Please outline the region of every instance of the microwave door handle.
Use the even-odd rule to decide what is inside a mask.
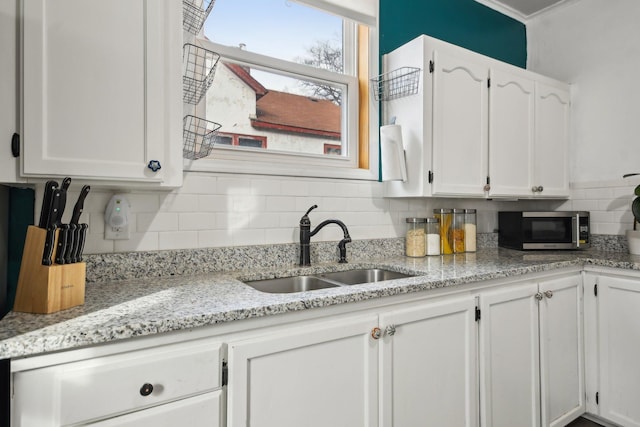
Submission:
[[[573,229],[572,238],[572,242],[575,248],[579,248],[580,245],[579,240],[579,233],[580,231],[579,226],[580,222],[579,220],[580,216],[577,212],[573,218],[572,216],[572,225]]]

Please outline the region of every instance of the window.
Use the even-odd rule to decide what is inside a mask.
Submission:
[[[362,45],[368,65],[377,66],[377,52],[370,54],[368,35],[358,37],[358,24],[349,17],[348,8],[330,0],[217,0],[195,43],[220,55],[212,86],[195,110],[196,115],[221,124],[211,155],[188,166],[192,170],[211,170],[240,172],[262,170],[272,164],[279,174],[377,178],[377,148],[370,151],[367,131],[363,132],[362,119],[370,128],[377,128],[377,105],[367,99],[361,100],[362,78],[359,74],[358,58],[362,58]],[[367,139],[364,144],[358,140],[360,134]],[[346,4],[363,0],[343,0]],[[365,166],[375,164],[373,172]]]

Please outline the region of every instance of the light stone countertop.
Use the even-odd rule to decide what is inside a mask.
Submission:
[[[48,315],[11,312],[0,321],[0,358],[14,358],[110,342],[118,340],[272,315],[371,299],[524,274],[586,264],[625,269],[640,270],[640,257],[618,252],[573,251],[561,252],[522,252],[504,249],[483,249],[476,253],[419,258],[398,257],[345,264],[330,263],[304,268],[296,267],[254,271],[243,271],[120,281],[87,284],[84,305]],[[246,285],[242,281],[372,267],[384,268],[413,275],[413,277],[370,284],[339,287],[287,294],[262,293]]]

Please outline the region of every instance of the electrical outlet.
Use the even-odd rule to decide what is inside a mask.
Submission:
[[[117,227],[113,226],[105,225],[105,240],[126,240],[130,239],[129,225]]]

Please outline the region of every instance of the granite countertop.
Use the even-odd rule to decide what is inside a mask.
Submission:
[[[254,271],[243,271],[163,278],[142,279],[87,284],[84,305],[48,315],[10,312],[0,323],[0,358],[15,358],[137,337],[289,312],[328,306],[475,282],[587,264],[626,269],[640,270],[640,257],[618,252],[573,251],[567,252],[522,252],[503,249],[483,249],[476,253],[420,258],[397,257],[346,264],[319,264],[313,267]],[[379,267],[410,274],[414,277],[376,283],[323,289],[306,292],[279,294],[262,293],[245,284],[241,281],[371,267]]]

